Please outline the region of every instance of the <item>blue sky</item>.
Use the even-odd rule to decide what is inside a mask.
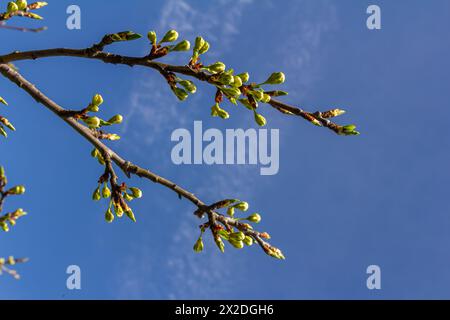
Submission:
[[[23,75],[65,108],[82,108],[96,92],[102,93],[108,114],[122,113],[127,120],[120,130],[123,139],[113,146],[130,160],[174,180],[197,194],[208,203],[227,196],[249,200],[251,208],[264,216],[260,227],[272,234],[273,244],[282,248],[288,259],[281,262],[267,257],[256,247],[244,251],[228,250],[222,256],[209,240],[202,255],[192,253],[199,222],[192,215],[193,207],[161,187],[134,178],[130,183],[142,188],[146,196],[134,204],[139,222],[134,225],[125,220],[109,225],[103,221],[104,204],[92,203],[90,197],[102,168],[89,156],[90,146],[61,121],[6,80],[0,80],[0,93],[12,106],[3,111],[19,130],[0,144],[1,163],[6,167],[10,180],[27,185],[27,195],[7,202],[7,208],[22,206],[30,213],[8,234],[1,234],[1,255],[29,256],[30,263],[18,267],[23,277],[20,282],[1,276],[0,298],[105,299],[232,299],[311,299],[450,298],[450,206],[447,200],[450,156],[448,138],[450,45],[447,32],[450,8],[449,1],[356,1],[318,0],[291,1],[247,0],[199,1],[178,0],[156,1],[56,1],[41,11],[49,30],[35,35],[2,30],[1,52],[56,47],[87,47],[101,38],[102,34],[130,29],[144,34],[151,29],[161,33],[173,27],[190,40],[201,34],[213,45],[206,59],[212,62],[220,60],[261,80],[274,71],[284,71],[287,79],[284,88],[291,93],[284,101],[312,110],[345,107],[349,113],[337,121],[357,124],[363,134],[357,137],[340,137],[298,119],[286,117],[268,108],[263,113],[269,120],[269,128],[280,129],[280,172],[274,176],[260,176],[257,166],[175,166],[170,159],[172,130],[192,127],[195,120],[202,120],[205,128],[245,128],[255,126],[247,111],[235,111],[227,122],[208,117],[213,91],[201,84],[196,95],[183,104],[177,102],[159,75],[147,69],[116,66],[70,58],[57,58],[16,63]],[[366,7],[376,3],[382,8],[382,31],[369,31],[366,27]],[[65,268],[74,263],[82,269],[82,291],[67,291]],[[77,3],[82,9],[82,31],[66,30],[66,7]],[[373,263],[382,269],[382,290],[372,292],[366,288],[366,268]],[[146,40],[111,46],[115,52],[140,56],[149,49]],[[165,60],[182,65],[185,56],[181,55]]]

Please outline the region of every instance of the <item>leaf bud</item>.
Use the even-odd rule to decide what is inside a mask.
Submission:
[[[285,77],[284,73],[280,72],[275,72],[277,73],[272,73],[271,76],[262,84],[268,84],[272,85],[281,84],[285,82]]]
[[[169,42],[173,42],[177,40],[179,35],[178,36],[178,32],[175,30],[169,30],[164,36],[160,42],[160,43]]]

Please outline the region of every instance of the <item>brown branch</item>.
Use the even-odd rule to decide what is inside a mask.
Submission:
[[[255,240],[267,254],[283,260],[285,258],[278,249],[261,240],[264,233],[255,232],[250,225],[245,223],[239,222],[237,219],[226,217],[217,212],[216,210],[231,204],[237,200],[220,201],[210,206],[208,206],[192,193],[181,187],[175,183],[148,170],[140,167],[125,160],[119,155],[99,140],[94,131],[80,124],[75,118],[67,116],[66,110],[53,101],[16,71],[6,64],[0,64],[0,73],[24,90],[38,102],[42,104],[64,121],[91,143],[101,154],[105,162],[105,171],[98,183],[103,183],[109,178],[113,193],[112,197],[114,201],[123,201],[120,188],[117,183],[117,177],[112,166],[112,162],[116,164],[128,177],[132,174],[149,180],[164,186],[178,194],[180,198],[185,198],[194,204],[198,209],[194,212],[200,219],[206,214],[209,221],[207,224],[211,231],[218,246],[221,241],[218,231],[224,229],[219,223],[220,223],[232,234],[234,227],[247,236]],[[242,241],[237,241],[237,243],[242,243]]]
[[[102,51],[107,44],[103,41],[87,49],[74,49],[60,48],[20,52],[16,51],[6,55],[0,56],[0,63],[6,64],[12,62],[24,60],[33,60],[50,57],[74,57],[98,60],[111,64],[120,64],[130,66],[140,66],[155,69],[167,78],[169,73],[176,73],[185,75],[196,78],[196,79],[214,84],[219,84],[215,80],[213,75],[194,69],[189,66],[178,66],[157,62],[152,60],[151,56],[137,57],[124,56]],[[316,125],[326,127],[338,134],[342,134],[344,128],[321,116],[322,112],[308,112],[296,107],[271,98],[269,105],[284,114],[286,114],[298,116]]]
[[[193,194],[177,185],[173,182],[158,175],[148,170],[144,169],[125,160],[111,149],[97,139],[90,129],[77,122],[74,118],[65,116],[64,113],[65,109],[60,106],[53,101],[36,88],[33,84],[28,81],[16,71],[6,64],[0,64],[0,73],[31,95],[37,102],[42,104],[58,116],[80,134],[102,153],[108,155],[115,164],[122,169],[127,176],[134,174],[140,177],[146,178],[154,182],[162,185],[170,189],[190,201],[199,208],[205,206],[205,204]]]

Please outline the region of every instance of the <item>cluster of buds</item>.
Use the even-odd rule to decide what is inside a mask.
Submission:
[[[25,187],[22,185],[18,185],[8,189],[7,190],[6,186],[8,182],[5,172],[4,168],[0,165],[0,213],[3,208],[3,204],[5,200],[8,196],[14,196],[21,195],[25,193]],[[0,227],[4,232],[8,232],[11,226],[15,225],[17,220],[27,214],[23,209],[18,209],[13,212],[8,213],[4,215],[0,216]]]
[[[201,71],[206,73],[208,77],[208,81],[216,86],[217,90],[215,98],[215,103],[211,109],[211,116],[225,119],[229,119],[229,113],[219,106],[223,101],[223,97],[227,98],[231,103],[235,105],[239,102],[253,112],[255,122],[260,126],[265,126],[267,122],[265,118],[257,110],[259,102],[265,103],[269,103],[271,99],[275,94],[282,95],[287,93],[280,91],[268,93],[263,90],[261,86],[268,85],[278,85],[284,83],[285,79],[285,75],[281,72],[274,73],[264,82],[259,84],[253,83],[249,83],[250,77],[248,72],[235,74],[233,69],[227,69],[224,63],[219,61],[209,65],[204,65],[199,61],[200,55],[206,53],[210,47],[209,43],[201,37],[197,37],[196,39],[192,57],[189,63],[190,68],[197,71]]]
[[[5,128],[7,128],[13,131],[17,130],[16,129],[8,119],[0,115],[0,135],[4,136],[5,138],[7,137],[7,133]],[[6,101],[1,97],[0,98],[0,104],[7,105],[8,105]]]
[[[15,211],[7,214],[0,217],[0,228],[5,232],[9,232],[9,227],[11,226],[15,226],[17,220],[27,214],[23,209],[20,208]]]
[[[100,128],[120,124],[123,122],[123,116],[119,114],[115,115],[108,120],[101,119],[101,118],[95,115],[91,114],[100,112],[100,107],[104,101],[100,94],[95,94],[88,106],[80,111],[68,111],[68,114],[74,118],[81,121],[94,132],[95,136],[100,139],[115,141],[120,139],[119,135],[111,133],[107,133],[101,130],[99,130]]]
[[[198,253],[204,250],[203,235],[208,228],[211,230],[215,243],[221,252],[225,252],[225,242],[227,242],[233,247],[240,250],[246,246],[251,246],[256,242],[261,246],[266,254],[279,259],[286,259],[279,249],[272,246],[266,242],[270,237],[268,233],[255,231],[252,224],[257,224],[261,222],[261,217],[259,213],[253,213],[245,217],[235,218],[236,211],[246,213],[249,209],[249,203],[235,199],[226,199],[209,206],[206,210],[210,221],[200,226],[200,235],[194,245],[193,250]],[[226,209],[226,215],[220,214],[215,210]],[[199,209],[195,214],[201,216],[203,211]]]
[[[100,179],[97,187],[92,194],[92,199],[95,201],[99,201],[102,199],[109,199],[109,205],[105,215],[105,220],[109,223],[113,222],[115,217],[120,218],[125,215],[134,222],[137,222],[133,211],[127,203],[140,198],[141,198],[143,194],[139,188],[133,187],[127,187],[124,182],[120,185],[110,181],[110,187],[104,174]]]
[[[17,1],[12,1],[7,4],[6,12],[0,15],[1,20],[6,20],[10,18],[15,15],[22,16],[34,19],[42,20],[43,18],[39,15],[38,15],[30,11],[39,9],[47,5],[47,2],[35,2],[30,4],[25,0],[15,0]]]
[[[186,51],[190,50],[191,45],[188,40],[182,40],[175,44],[168,44],[173,43],[177,41],[179,37],[178,31],[174,30],[168,30],[159,42],[156,31],[148,31],[147,37],[150,42],[151,46],[151,50],[149,55],[149,59],[154,59],[162,57],[172,52],[179,52]]]
[[[179,100],[182,101],[186,100],[188,98],[189,94],[193,94],[196,93],[197,89],[195,85],[192,81],[179,78],[172,73],[167,73],[166,78],[170,87],[172,91]]]
[[[7,257],[9,258],[4,258],[0,257],[0,276],[4,272],[12,276],[14,279],[19,280],[20,276],[17,271],[10,268],[10,266],[15,266],[15,265],[20,263],[24,263],[28,261],[28,259],[24,258],[16,258],[12,256]]]

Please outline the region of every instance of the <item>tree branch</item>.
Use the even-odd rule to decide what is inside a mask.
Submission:
[[[102,51],[107,44],[101,42],[85,49],[74,49],[60,48],[28,51],[22,52],[16,51],[6,55],[0,56],[0,63],[5,64],[17,61],[26,60],[33,60],[50,57],[74,57],[99,60],[109,64],[120,64],[130,66],[140,66],[155,69],[167,79],[168,74],[175,73],[186,75],[216,85],[222,85],[217,80],[215,76],[188,66],[177,66],[153,61],[151,55],[139,57],[124,56]],[[275,109],[284,114],[298,116],[316,125],[325,127],[333,131],[338,134],[345,134],[345,127],[336,124],[322,115],[327,114],[331,117],[342,114],[345,111],[337,109],[324,112],[309,112],[277,100],[272,97],[268,104]]]
[[[243,202],[236,204],[239,200],[224,200],[209,206],[199,199],[194,194],[179,186],[175,183],[154,173],[149,170],[142,168],[125,160],[119,155],[99,140],[96,136],[95,131],[86,127],[78,122],[74,117],[68,116],[66,110],[53,101],[27,80],[15,70],[6,64],[0,64],[0,73],[24,90],[38,102],[42,104],[75,130],[93,145],[102,155],[105,162],[105,172],[100,179],[99,183],[102,183],[109,178],[113,189],[113,200],[115,196],[114,193],[118,187],[116,182],[117,177],[111,165],[111,161],[115,163],[128,177],[132,174],[149,180],[164,186],[193,203],[197,208],[195,213],[199,218],[203,218],[206,214],[208,218],[208,223],[201,225],[200,228],[202,233],[209,227],[217,245],[218,245],[222,252],[224,247],[221,237],[226,238],[231,244],[237,248],[242,248],[244,239],[247,239],[246,244],[250,245],[255,240],[261,247],[265,253],[279,259],[284,259],[284,256],[279,249],[272,246],[263,240],[263,238],[270,238],[267,233],[255,231],[252,226],[247,223],[242,223],[237,219],[226,217],[218,212],[218,209],[244,204]],[[238,209],[244,211],[248,210],[248,204],[245,203],[244,208]],[[257,221],[252,222],[258,223],[261,218],[257,215]],[[234,236],[237,239],[229,239]],[[238,229],[237,233],[233,228]],[[223,232],[226,228],[227,232]]]

